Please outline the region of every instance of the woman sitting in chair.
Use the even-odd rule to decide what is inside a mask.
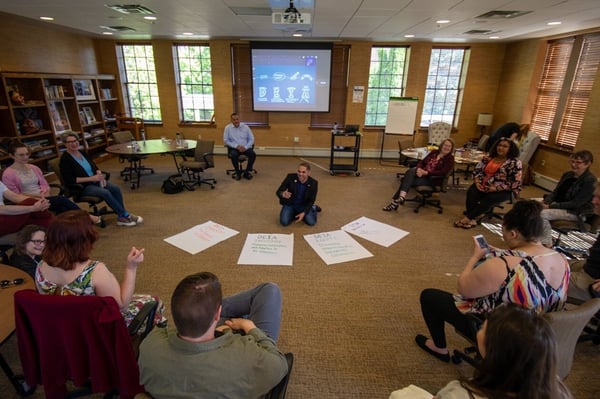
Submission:
[[[475,369],[473,378],[468,379],[464,378],[459,381],[451,381],[435,395],[435,399],[504,398],[525,399],[567,399],[572,397],[568,389],[557,376],[557,346],[551,326],[545,319],[533,311],[525,309],[515,304],[506,304],[495,309],[488,317],[477,334],[477,346],[482,358],[481,364]]]
[[[12,165],[3,171],[2,178],[3,183],[13,192],[37,199],[44,197],[50,202],[49,210],[56,214],[66,211],[79,209],[81,208],[65,196],[59,195],[54,196],[50,195],[50,186],[44,176],[40,168],[34,165],[29,163],[30,155],[30,150],[26,145],[18,140],[14,140],[9,146],[8,152],[13,161]],[[89,214],[89,217],[92,222],[103,227],[105,226],[101,217]]]
[[[566,299],[570,272],[568,263],[561,254],[543,246],[539,240],[543,230],[543,221],[540,215],[542,207],[536,200],[522,200],[515,203],[512,209],[503,217],[502,236],[509,249],[481,248],[475,239],[473,252],[458,280],[458,295],[431,288],[423,290],[420,297],[422,314],[430,332],[432,339],[420,334],[416,336],[416,344],[430,354],[445,362],[450,360],[443,323],[448,322],[464,335],[474,339],[471,320],[468,313],[483,314],[489,312],[502,303],[516,303],[539,312],[557,311],[563,309]]]
[[[94,244],[98,238],[98,234],[90,221],[86,212],[82,210],[64,212],[57,216],[48,228],[46,236],[46,245],[41,261],[36,270],[35,281],[38,292],[42,294],[57,295],[93,295],[113,297],[119,306],[127,325],[135,318],[141,308],[149,301],[155,301],[159,303],[155,318],[155,323],[162,322],[163,306],[159,298],[148,295],[134,295],[137,268],[144,259],[144,250],[133,247],[128,255],[123,279],[120,284],[104,263],[89,259]]]
[[[513,194],[516,198],[521,190],[522,174],[522,162],[518,159],[519,153],[518,148],[514,142],[506,138],[502,138],[492,145],[489,156],[483,158],[481,162],[476,165],[474,172],[474,182],[467,191],[465,216],[461,219],[454,222],[454,226],[467,229],[477,226],[477,218],[499,203],[511,200]]]
[[[405,174],[398,189],[392,198],[392,202],[383,208],[383,211],[390,211],[397,210],[399,204],[403,204],[406,198],[407,193],[411,187],[423,185],[433,186],[439,183],[451,170],[454,164],[454,142],[450,139],[445,139],[440,145],[438,150],[432,151],[414,167],[409,169]]]

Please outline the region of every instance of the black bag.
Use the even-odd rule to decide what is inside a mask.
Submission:
[[[182,192],[184,189],[184,182],[181,174],[176,174],[168,177],[168,179],[164,180],[161,189],[162,193],[169,194],[174,194]]]

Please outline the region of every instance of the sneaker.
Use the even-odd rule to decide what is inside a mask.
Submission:
[[[129,218],[136,222],[136,224],[140,224],[143,223],[143,218],[140,216],[135,215],[130,213],[129,216]]]
[[[129,227],[134,226],[138,223],[135,223],[135,220],[132,219],[130,214],[130,216],[124,217],[126,216],[123,216],[117,219],[117,226],[127,226]]]

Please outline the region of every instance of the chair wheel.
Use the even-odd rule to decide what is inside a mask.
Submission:
[[[418,213],[419,211],[419,210],[417,207],[415,210],[414,208],[414,213]]]
[[[460,364],[462,361],[462,360],[459,356],[455,355],[452,355],[451,358],[452,363],[458,365],[456,364]]]
[[[439,209],[438,212],[438,214],[442,214],[443,213],[443,209]]]
[[[212,188],[210,189],[215,189],[214,185],[210,187]]]

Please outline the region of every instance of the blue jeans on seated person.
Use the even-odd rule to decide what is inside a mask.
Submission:
[[[286,226],[290,225],[294,221],[296,216],[304,211],[304,208],[298,209],[291,205],[283,205],[280,214],[280,221],[281,225]],[[313,205],[309,211],[305,213],[303,220],[307,225],[312,226],[316,224],[317,220],[317,213]]]
[[[275,341],[279,338],[282,309],[282,297],[280,289],[275,283],[263,283],[253,288],[224,298],[223,297],[221,317],[217,325],[224,325],[226,320],[233,318],[246,318],[253,321],[256,326],[263,331]]]
[[[129,215],[124,206],[122,193],[119,187],[107,181],[106,187],[101,187],[95,184],[89,184],[84,187],[80,195],[95,196],[102,198],[117,215],[119,218]]]

